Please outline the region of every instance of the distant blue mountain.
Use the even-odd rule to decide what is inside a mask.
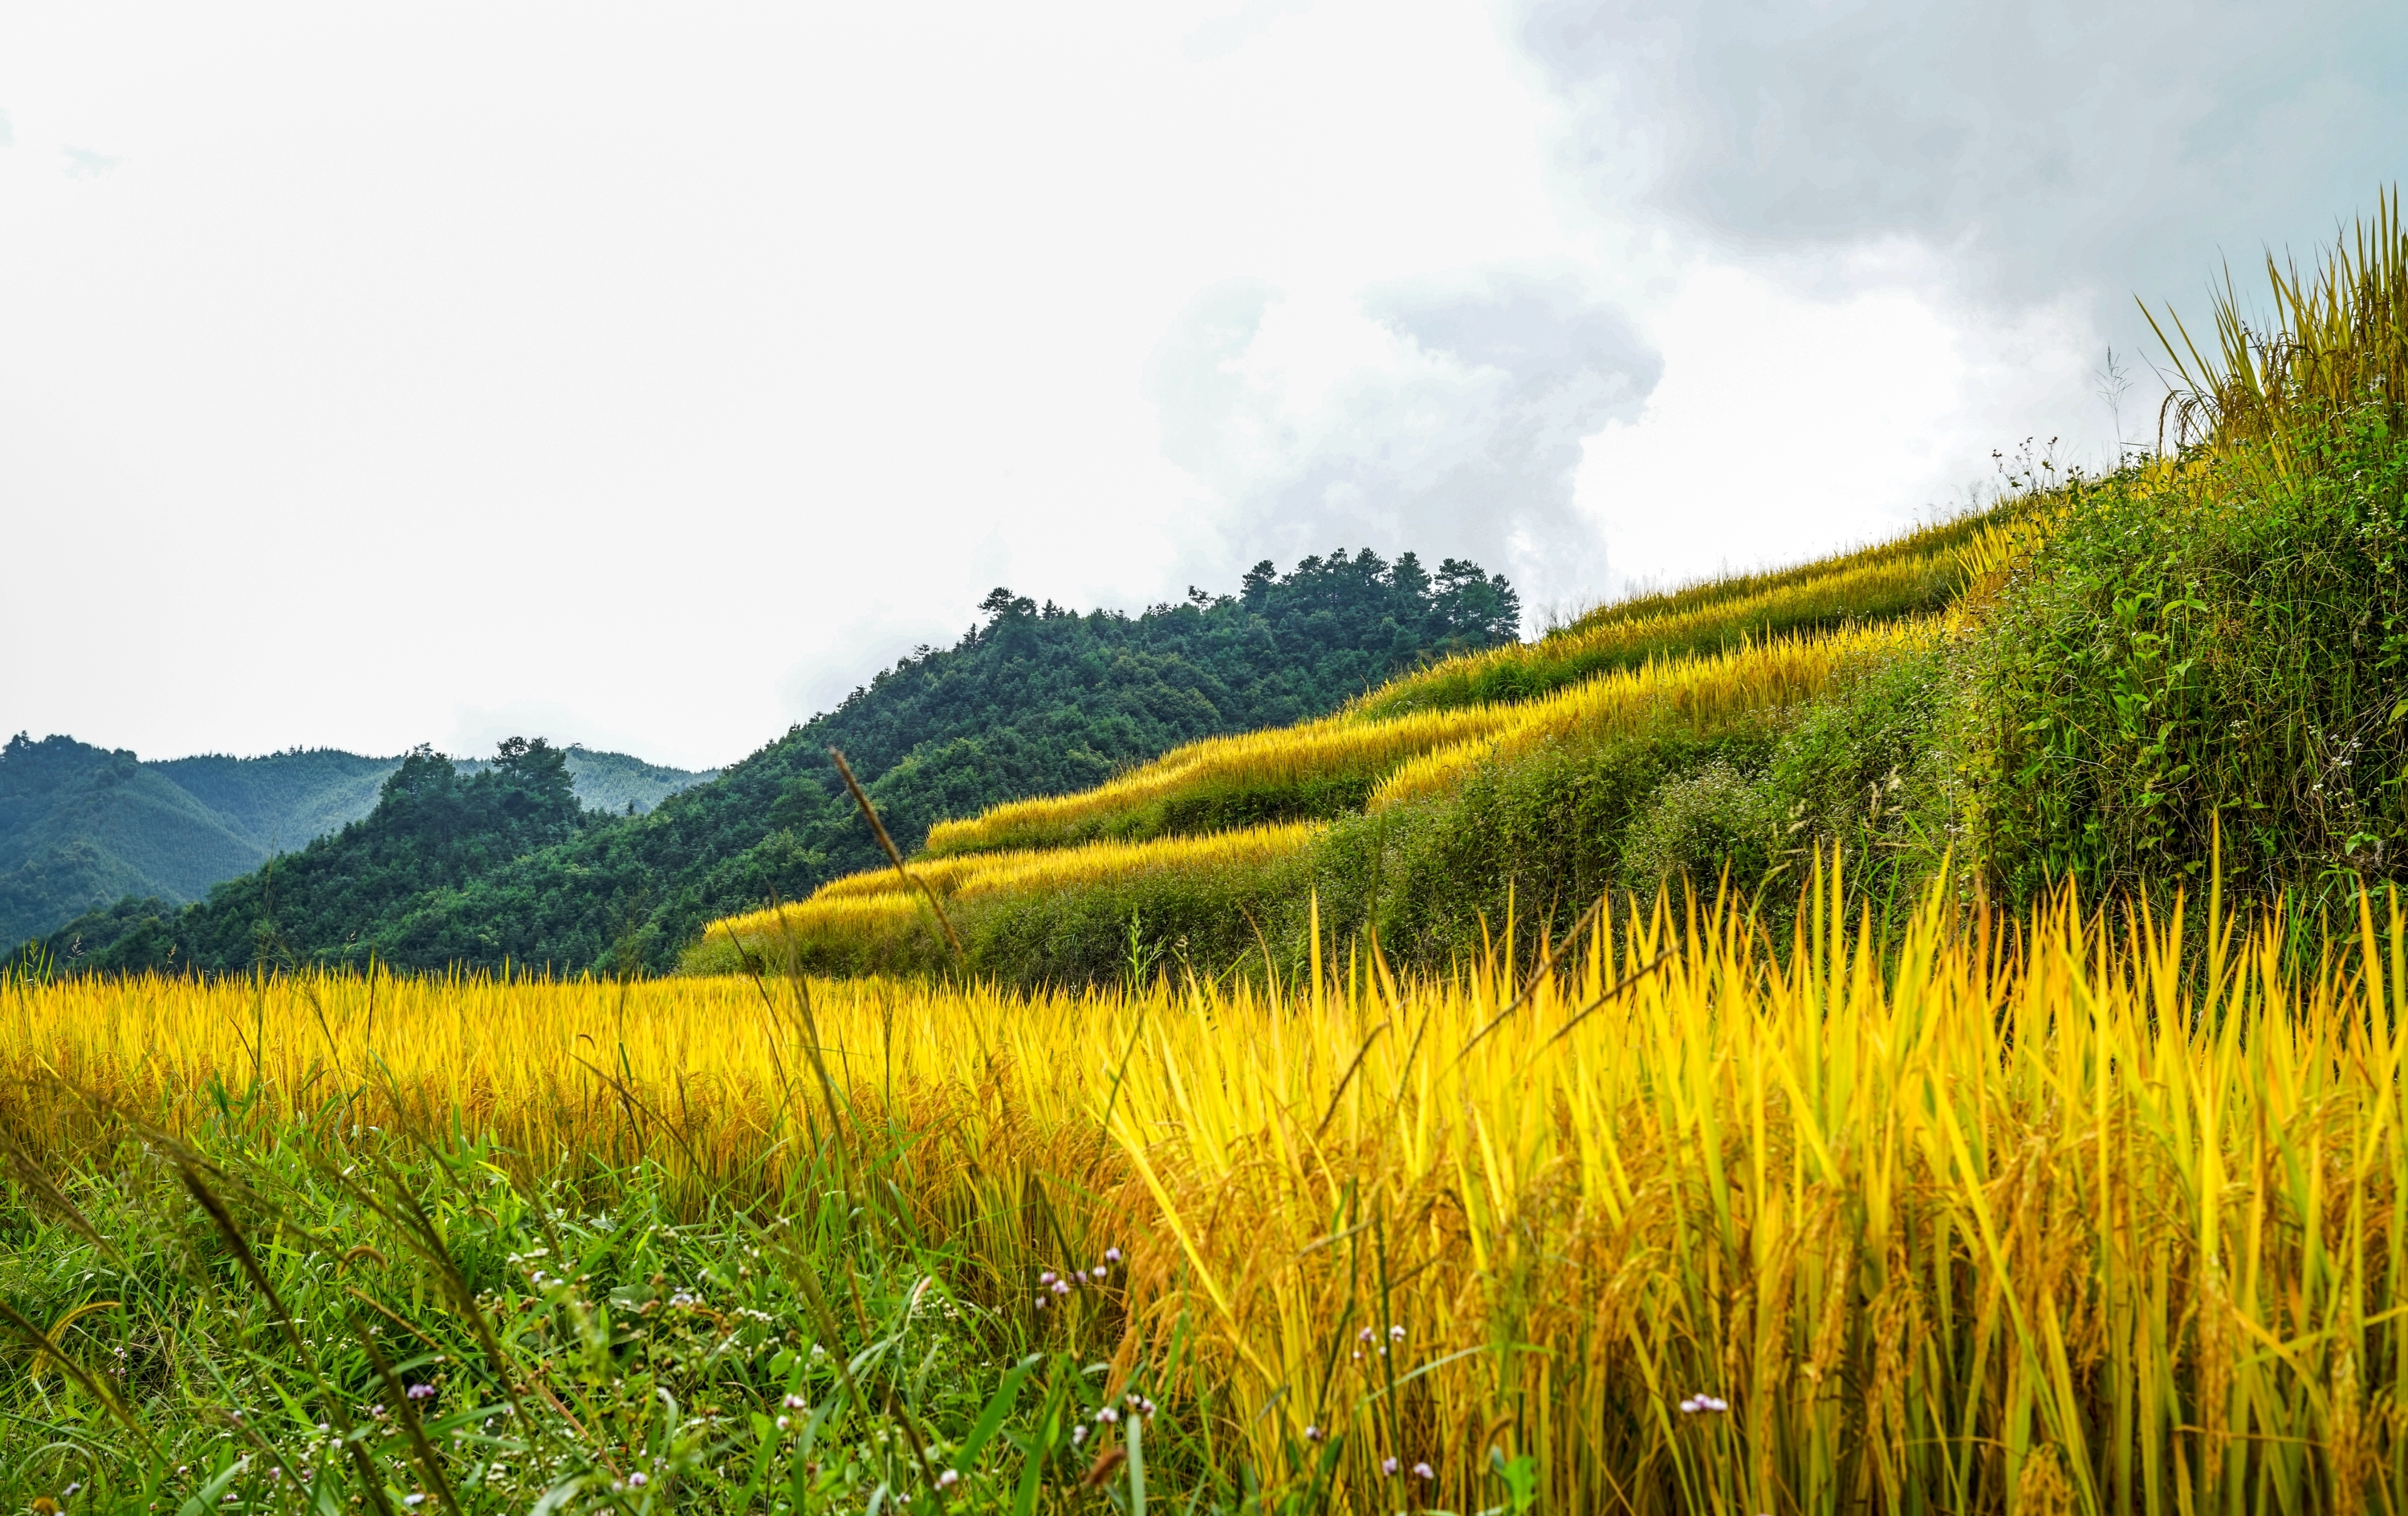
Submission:
[[[369,813],[400,757],[370,757],[332,750],[297,750],[256,758],[208,755],[145,763],[130,751],[105,750],[58,735],[36,741],[21,733],[0,749],[0,944],[48,934],[83,912],[135,895],[183,903],[205,897],[211,885],[250,872],[275,853],[294,851]],[[571,747],[566,762],[578,797],[589,808],[645,813],[668,795],[717,775],[656,765],[627,755]],[[465,771],[488,767],[484,760],[455,760]]]

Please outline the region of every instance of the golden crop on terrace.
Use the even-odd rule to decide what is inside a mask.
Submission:
[[[1954,911],[1943,884],[1884,965],[1836,919],[1808,918],[1778,959],[1751,922],[1713,910],[1635,912],[1529,988],[1502,962],[1449,980],[1396,983],[1368,956],[1267,998],[1248,985],[1029,994],[883,981],[502,982],[455,979],[86,980],[0,990],[0,1056],[15,1133],[56,1155],[118,1141],[103,1103],[177,1126],[223,1120],[216,1089],[258,1096],[252,1110],[320,1118],[350,1093],[345,1121],[490,1131],[533,1166],[646,1153],[683,1186],[769,1193],[818,1094],[796,1084],[815,1037],[857,1140],[894,1140],[880,1172],[929,1234],[973,1262],[992,1309],[1025,1310],[1036,1269],[1063,1266],[1028,1217],[1039,1186],[1072,1250],[1127,1249],[1126,1331],[1096,1355],[1151,1362],[1275,1480],[1308,1427],[1339,1434],[1340,1509],[1391,1509],[1384,1458],[1433,1466],[1432,1504],[1469,1510],[1490,1450],[1536,1455],[1544,1510],[2361,1510],[2408,1495],[2401,1314],[2408,1246],[2396,1209],[2408,1185],[2408,923],[2364,909],[2358,938],[2302,979],[2285,974],[2279,924],[2214,930],[2192,961],[2142,917],[2110,929],[2065,901],[2015,932]]]
[[[1634,731],[1668,718],[1703,732],[1759,713],[1795,705],[1821,693],[1850,662],[1905,648],[1932,635],[1929,622],[1916,619],[1827,633],[1784,636],[1721,652],[1659,661],[1598,677],[1542,699],[1501,708],[1512,719],[1493,731],[1425,753],[1399,765],[1371,793],[1369,808],[1376,809],[1442,792],[1479,765],[1506,761],[1551,739],[1594,739]]]
[[[1851,620],[1885,621],[1934,609],[1963,580],[1955,554],[1930,553],[1887,558],[1829,571],[1741,596],[1636,614],[1596,618],[1534,643],[1511,645],[1461,655],[1393,681],[1357,703],[1365,715],[1452,707],[1514,692],[1541,695],[1578,679],[1696,650],[1718,651],[1717,641],[1756,640]]]
[[[1910,533],[1895,540],[1797,569],[1731,579],[1609,607],[1542,640],[1462,655],[1399,678],[1334,715],[1297,726],[1221,737],[1185,745],[1090,791],[1005,803],[969,819],[939,822],[925,839],[928,858],[1064,845],[1121,826],[1152,831],[1177,801],[1224,792],[1264,792],[1352,779],[1380,781],[1388,799],[1423,791],[1426,776],[1453,773],[1481,753],[1514,751],[1512,734],[1560,733],[1567,710],[1646,709],[1658,695],[1684,709],[1719,712],[1781,705],[1820,687],[1829,661],[1811,648],[1824,627],[1842,623],[1829,637],[1834,657],[1845,658],[1882,644],[1883,633],[1848,629],[1844,623],[1913,622],[1956,590],[2000,529],[1970,519]],[[1808,664],[1822,671],[1799,680]]]
[[[717,921],[708,927],[692,958],[696,965],[734,967],[733,955],[723,951],[730,940],[777,958],[781,944],[847,935],[872,936],[907,926],[927,909],[916,880],[946,898],[974,901],[983,894],[1081,888],[1149,872],[1221,869],[1254,864],[1300,852],[1323,828],[1319,823],[1295,822],[1138,843],[1101,842],[1064,848],[964,854],[915,863],[909,881],[890,868],[867,871],[831,880],[805,900]]]
[[[1039,797],[996,806],[974,819],[939,822],[928,834],[926,850],[933,856],[1069,841],[1176,794],[1223,788],[1263,789],[1354,775],[1375,775],[1397,759],[1501,725],[1512,718],[1497,711],[1475,708],[1369,722],[1336,716],[1295,726],[1215,737],[1181,747],[1096,789],[1065,795]]]
[[[1343,714],[1297,727],[1261,731],[1189,745],[1093,791],[1007,803],[970,820],[940,822],[928,835],[930,880],[953,877],[954,860],[1016,843],[1012,857],[1037,857],[1047,840],[1067,838],[1179,794],[1219,788],[1261,790],[1352,776],[1384,777],[1373,793],[1374,807],[1436,788],[1434,779],[1490,755],[1505,757],[1548,737],[1627,730],[1666,712],[1702,726],[1745,712],[1786,706],[1819,692],[1848,660],[1890,649],[1925,633],[1919,619],[1831,632],[1776,636],[1717,652],[1667,658],[1598,676],[1541,700],[1488,703],[1377,719]],[[865,873],[845,893],[876,888]]]
[[[1460,654],[1393,680],[1354,703],[1352,714],[1380,715],[1541,694],[1592,673],[1687,651],[1717,651],[1732,641],[1842,622],[1893,619],[1934,610],[1964,582],[1964,552],[1994,525],[2000,513],[1994,510],[1914,530],[1866,548],[1784,569],[1729,576],[1601,606],[1536,641]]]

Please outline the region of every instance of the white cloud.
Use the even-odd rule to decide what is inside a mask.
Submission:
[[[1578,279],[1488,270],[1475,275],[1391,284],[1358,301],[1287,297],[1260,281],[1239,281],[1206,293],[1173,328],[1154,356],[1151,388],[1163,415],[1163,451],[1210,488],[1226,564],[1363,546],[1469,558],[1512,576],[1529,596],[1575,594],[1603,573],[1598,542],[1572,508],[1582,440],[1612,418],[1635,416],[1659,365],[1619,313],[1585,293]]]
[[[2104,410],[2085,390],[2094,333],[2075,301],[2005,309],[1965,303],[1912,245],[1894,245],[1873,259],[1888,266],[1829,279],[1840,287],[1816,295],[1807,271],[1702,262],[1649,317],[1645,332],[1666,353],[1665,374],[1636,422],[1611,422],[1588,445],[1579,497],[1611,547],[1614,591],[1681,582],[1711,574],[1776,565],[1895,533],[1987,495],[1998,480],[1989,452],[2057,438],[2060,464],[2098,464],[2110,450]]]
[[[2222,12],[2159,64],[2100,49],[2103,84],[2031,81],[2030,121],[2000,128],[2048,48],[1982,77],[1992,22],[1905,27],[1885,8],[1815,7],[1797,35],[1758,34],[1753,7],[1690,7],[1678,32],[1610,7],[1541,46],[1526,7],[1248,0],[1168,7],[596,10],[584,7],[0,13],[0,89],[20,150],[0,152],[0,515],[18,570],[0,606],[0,728],[64,732],[154,755],[328,743],[384,753],[525,720],[695,767],[745,753],[920,641],[950,641],[988,589],[1134,608],[1253,563],[1347,545],[1469,555],[1516,576],[1533,604],[1603,593],[1616,581],[1813,551],[1900,520],[1985,472],[1990,448],[2088,421],[2086,365],[2143,248],[2190,269],[2300,219],[2380,149],[2393,21],[2335,62],[2286,36],[2258,71]],[[86,144],[122,166],[71,180]],[[2057,139],[2078,196],[2051,198]]]

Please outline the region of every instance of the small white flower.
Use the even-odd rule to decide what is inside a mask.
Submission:
[[[1082,1443],[1089,1432],[1089,1428],[1083,1424],[1074,1425],[1070,1436],[1074,1447]]]
[[[1109,1406],[1101,1409],[1096,1413],[1096,1420],[1100,1423],[1109,1424],[1117,1423],[1119,1419],[1119,1412]]]
[[[775,1418],[774,1424],[777,1430],[782,1433],[790,1429],[791,1425],[791,1418],[782,1414]]]
[[[630,1475],[628,1480],[629,1485],[634,1488],[644,1488],[648,1482],[648,1476],[639,1471]]]
[[[1104,1256],[1107,1264],[1119,1264],[1122,1260],[1123,1254],[1116,1246],[1106,1250]]]
[[[1412,1472],[1417,1478],[1426,1482],[1435,1480],[1435,1472],[1427,1462],[1417,1462],[1412,1467]]]
[[[1316,1424],[1308,1424],[1303,1431],[1303,1436],[1307,1441],[1317,1443],[1322,1440],[1325,1435]]]
[[[1392,1455],[1383,1460],[1382,1466],[1383,1474],[1393,1479],[1400,1467],[1399,1460]]]
[[[957,1469],[946,1468],[939,1472],[935,1482],[939,1489],[947,1489],[958,1482],[960,1477]]]

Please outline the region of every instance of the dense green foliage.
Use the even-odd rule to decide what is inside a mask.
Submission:
[[[0,943],[50,934],[83,912],[98,912],[77,935],[113,935],[106,923],[129,916],[137,921],[205,896],[212,887],[367,815],[402,759],[367,757],[334,750],[297,750],[254,758],[210,755],[150,762],[56,736],[36,742],[22,733],[0,750]],[[713,776],[651,765],[626,755],[570,747],[565,760],[577,797],[587,808],[641,813],[681,788]],[[479,759],[461,764],[470,773],[487,765]]]
[[[266,855],[299,847],[368,813],[383,781],[398,765],[398,758],[363,756],[335,750],[299,750],[250,759],[215,754],[151,762],[143,765],[176,783]]]
[[[643,814],[654,808],[671,794],[718,777],[719,770],[690,771],[654,764],[623,753],[595,751],[575,743],[562,749],[565,769],[580,805],[589,809],[613,814]],[[458,758],[453,762],[466,772],[479,772],[492,765],[493,760]],[[356,815],[365,816],[373,805],[360,808]]]
[[[490,793],[469,781],[437,795],[415,777],[363,822],[256,874],[223,885],[182,914],[136,901],[89,914],[51,937],[49,949],[60,962],[104,968],[183,964],[212,970],[248,965],[265,942],[303,961],[381,961],[412,967],[516,963],[564,969],[667,966],[706,921],[775,897],[796,898],[834,876],[881,860],[826,753],[831,745],[847,752],[900,845],[913,848],[932,822],[1012,798],[1083,788],[1185,740],[1317,717],[1427,657],[1511,641],[1521,611],[1511,585],[1454,559],[1432,575],[1409,552],[1391,564],[1367,550],[1307,558],[1285,576],[1258,564],[1236,596],[1202,594],[1133,616],[1099,610],[1082,614],[997,590],[981,607],[986,618],[951,649],[919,649],[842,702],[727,771],[638,817],[577,814],[521,764],[498,774]]]
[[[176,901],[198,898],[211,884],[256,866],[266,854],[248,831],[129,752],[106,751],[55,736],[37,742],[20,733],[0,749],[0,937],[12,942],[53,928],[76,912],[127,894],[155,894]]]
[[[2063,877],[2091,891],[2204,876],[2221,831],[2227,882],[2271,891],[2328,878],[2348,889],[2359,876],[2399,877],[2408,854],[2408,448],[2377,408],[2348,427],[2320,428],[2299,441],[2300,467],[2283,472],[2248,466],[2247,457],[2205,461],[2161,477],[2128,475],[2077,492],[2031,568],[2001,598],[1968,666],[1971,687],[1963,712],[1974,840],[1997,885],[2016,899]]]

